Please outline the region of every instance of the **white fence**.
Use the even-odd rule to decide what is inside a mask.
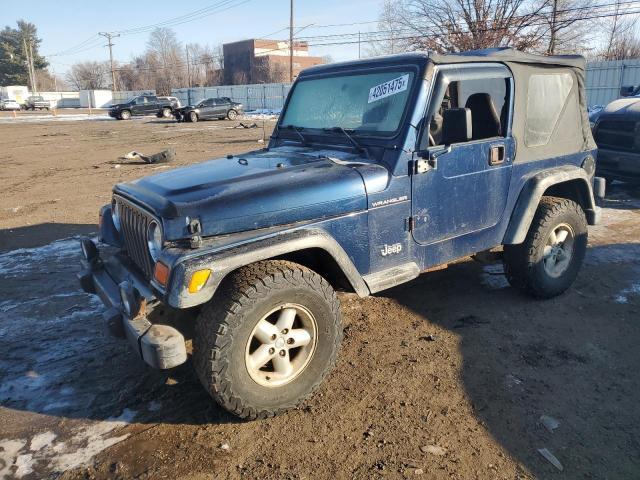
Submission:
[[[630,85],[640,85],[640,59],[629,60],[594,62],[587,63],[586,82],[586,86],[588,105],[605,105],[619,97],[620,87]]]
[[[53,108],[76,108],[80,106],[79,96],[79,92],[39,92],[36,94],[42,96],[44,100],[48,101],[52,109]],[[23,99],[26,101],[26,98]]]
[[[205,98],[218,97],[228,97],[235,101],[242,103],[246,110],[255,110],[259,109],[278,110],[282,108],[291,85],[287,83],[275,83],[273,84],[261,84],[186,88],[172,89],[171,95],[177,97],[180,101],[182,105],[194,104]]]

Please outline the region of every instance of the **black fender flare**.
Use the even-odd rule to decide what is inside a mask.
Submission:
[[[228,247],[218,248],[214,251],[204,251],[195,255],[182,257],[173,266],[166,300],[172,306],[178,308],[186,308],[204,304],[210,300],[225,277],[238,268],[260,261],[312,248],[317,248],[325,251],[334,259],[357,294],[362,297],[369,295],[370,291],[362,276],[344,250],[332,236],[321,228],[304,228],[270,236],[238,242],[231,241]],[[208,268],[213,272],[202,290],[196,293],[190,293],[188,287],[193,272]]]
[[[583,209],[590,225],[596,224],[599,216],[599,211],[595,204],[591,179],[585,170],[576,166],[567,165],[533,173],[523,186],[510,219],[503,241],[505,245],[522,243],[525,239],[530,226],[542,196],[548,188],[568,182],[577,182],[584,199]]]

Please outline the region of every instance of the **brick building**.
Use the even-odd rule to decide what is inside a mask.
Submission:
[[[274,40],[251,39],[237,42],[223,44],[224,68],[224,83],[228,85],[237,84],[245,84],[289,82],[289,42]],[[300,71],[311,66],[325,63],[321,57],[310,56],[307,42],[294,42],[293,49],[293,63],[294,79]]]

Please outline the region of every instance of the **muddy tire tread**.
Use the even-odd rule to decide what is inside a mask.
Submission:
[[[538,257],[539,250],[545,247],[546,238],[542,238],[541,232],[561,214],[565,212],[571,212],[586,231],[587,227],[585,215],[580,205],[569,199],[559,197],[543,196],[539,204],[524,242],[519,245],[506,245],[504,252],[504,269],[508,282],[514,287],[539,298],[549,298],[556,295],[549,295],[543,286],[537,282],[532,272],[535,265],[534,259]]]

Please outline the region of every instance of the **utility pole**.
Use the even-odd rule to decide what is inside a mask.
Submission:
[[[29,44],[29,52],[30,66],[32,74],[33,89],[36,94],[37,92],[37,84],[35,71],[33,55],[32,42],[30,37]]]
[[[188,83],[188,87],[191,88],[191,70],[190,65],[189,50],[188,45],[185,45],[186,55],[187,63]]]
[[[114,34],[107,32],[99,32],[99,35],[103,36],[108,39],[108,43],[109,44],[105,45],[109,47],[110,62],[112,81],[112,91],[116,91],[117,87],[116,86],[116,81],[113,56],[112,48],[114,45],[112,42],[112,38],[119,37],[119,34]]]
[[[27,38],[23,37],[23,47],[25,59],[25,65],[27,69],[29,80],[30,85],[32,93],[35,93],[35,85],[33,75],[33,71],[31,67],[32,64],[31,59],[27,45],[26,39]]]
[[[290,0],[290,36],[289,47],[290,53],[289,51],[290,61],[290,82],[293,82],[293,71],[294,43],[293,45],[294,37],[294,0]]]

